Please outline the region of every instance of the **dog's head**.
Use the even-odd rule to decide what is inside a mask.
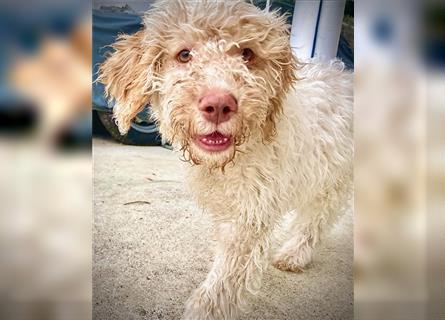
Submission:
[[[289,33],[285,18],[274,12],[263,11],[251,4],[240,1],[190,1],[172,1],[158,2],[146,15],[144,20],[145,28],[135,34],[121,36],[113,46],[115,50],[101,66],[99,80],[105,84],[106,92],[115,102],[114,114],[121,133],[128,131],[132,118],[149,102],[164,138],[181,147],[186,158],[197,164],[203,163],[212,166],[221,167],[234,158],[237,149],[250,139],[259,139],[267,143],[275,134],[275,122],[282,109],[282,101],[295,79],[295,61],[289,45]]]

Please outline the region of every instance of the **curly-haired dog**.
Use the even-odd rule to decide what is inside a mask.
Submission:
[[[339,215],[350,196],[352,169],[352,80],[339,61],[326,66],[313,63],[299,63],[294,59],[289,43],[289,33],[285,18],[274,12],[263,10],[242,1],[189,1],[165,1],[157,3],[145,16],[144,29],[132,35],[122,35],[113,46],[115,50],[101,66],[99,81],[105,84],[106,92],[115,103],[114,112],[120,131],[125,134],[132,119],[146,104],[150,103],[164,139],[171,141],[189,162],[186,166],[190,189],[199,204],[213,216],[218,244],[213,265],[206,279],[187,301],[185,319],[233,319],[245,304],[245,296],[258,290],[267,261],[272,231],[286,212],[295,212],[286,232],[287,240],[273,256],[273,264],[281,270],[300,271],[310,263],[314,246],[319,242],[321,231]]]

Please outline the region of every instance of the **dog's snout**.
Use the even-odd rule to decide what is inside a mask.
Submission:
[[[227,121],[231,118],[233,114],[237,112],[238,107],[236,99],[230,94],[222,91],[213,90],[206,93],[199,101],[199,109],[203,115],[208,121],[218,124]]]

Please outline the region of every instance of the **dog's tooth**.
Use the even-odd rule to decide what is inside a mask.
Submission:
[[[207,144],[215,145],[219,145],[227,143],[229,140],[230,139],[226,137],[218,138],[220,139],[216,139],[204,137],[200,140],[203,142]]]

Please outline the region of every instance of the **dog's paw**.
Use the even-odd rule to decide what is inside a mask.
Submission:
[[[188,300],[185,307],[185,311],[183,317],[184,320],[215,320],[219,318],[214,315],[218,313],[217,304],[212,301],[207,291],[203,288],[199,286],[192,294]]]
[[[288,271],[298,273],[300,273],[304,271],[304,268],[294,263],[287,259],[274,259],[272,264],[273,264],[274,267],[282,271]]]
[[[280,270],[293,272],[300,273],[307,269],[312,260],[312,256],[310,251],[304,250],[300,250],[295,254],[290,254],[286,252],[280,252],[276,254],[273,258],[272,263],[274,267]]]
[[[206,288],[202,286],[195,290],[187,301],[183,318],[185,320],[225,320],[236,319],[238,314],[238,307],[235,302],[230,300],[231,296],[226,294],[229,292],[215,290],[211,288]]]
[[[210,305],[205,296],[200,293],[200,289],[198,288],[187,301],[185,308],[185,311],[183,316],[183,320],[205,320],[209,311],[209,305]]]

